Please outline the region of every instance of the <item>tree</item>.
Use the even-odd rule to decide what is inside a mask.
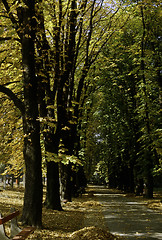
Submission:
[[[23,119],[24,143],[24,150],[23,150],[25,162],[26,172],[25,190],[23,211],[22,216],[22,221],[27,224],[36,226],[40,227],[42,222],[41,215],[42,217],[42,182],[41,163],[40,132],[38,117],[37,92],[37,81],[35,73],[35,51],[34,47],[35,37],[35,1],[24,1],[23,4],[16,6],[18,21],[15,17],[14,8],[13,13],[9,4],[6,0],[2,0],[5,9],[10,19],[16,30],[18,36],[21,43],[22,51],[22,61],[23,77],[24,99],[24,103],[19,99],[13,91],[3,85],[0,86],[0,91],[4,93],[12,99],[20,111]]]
[[[159,59],[160,45],[159,38],[160,32],[155,23],[160,21],[159,13],[160,9],[158,4],[153,4],[150,2],[147,3],[133,4],[127,8],[127,12],[131,17],[127,23],[120,32],[116,33],[114,38],[109,42],[109,46],[106,46],[103,52],[105,61],[101,69],[102,74],[98,72],[99,93],[102,97],[101,105],[96,110],[95,114],[98,118],[99,125],[95,133],[99,136],[100,144],[95,144],[104,150],[100,158],[104,159],[108,166],[109,183],[114,187],[118,187],[134,191],[135,185],[139,182],[145,182],[147,187],[146,194],[147,197],[152,197],[153,193],[152,180],[155,173],[155,166],[160,166],[160,150],[159,152],[160,137],[157,133],[159,130],[159,112],[160,108],[159,101],[159,97],[160,93],[158,85],[159,74],[158,67],[156,69],[155,59]],[[155,135],[157,136],[155,145],[154,139]],[[127,175],[127,179],[123,178]],[[131,183],[128,187],[127,183]],[[156,45],[156,52],[154,47]]]
[[[87,1],[79,2],[74,0],[65,3],[61,1],[51,2],[47,1],[39,11],[38,18],[40,23],[37,37],[38,43],[37,47],[38,61],[38,69],[40,96],[39,96],[42,121],[44,123],[44,131],[46,151],[52,153],[56,156],[58,153],[60,141],[61,139],[62,152],[65,155],[73,156],[74,152],[74,147],[78,138],[77,135],[77,126],[80,112],[79,107],[83,105],[84,97],[88,84],[86,78],[91,66],[97,58],[102,48],[113,34],[115,28],[116,20],[112,21],[119,8],[107,11],[104,1]],[[70,165],[66,166],[61,165],[63,171],[68,177],[63,184],[71,187],[70,178],[70,174],[65,171],[71,171]],[[54,157],[51,162],[47,161],[47,166],[57,168]],[[48,200],[48,194],[47,195],[47,202],[50,207],[55,208],[54,201]],[[48,178],[49,182],[49,186],[53,186],[50,181],[54,182],[53,174]],[[52,194],[53,190],[49,188],[46,193]],[[71,199],[71,194],[67,193],[67,198]],[[65,186],[64,189],[68,189],[69,193],[71,188]],[[46,14],[43,16],[43,9]]]

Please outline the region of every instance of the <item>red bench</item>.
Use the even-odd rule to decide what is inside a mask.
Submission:
[[[17,216],[21,213],[18,211],[13,210],[15,209],[10,210],[12,211],[11,214],[8,215],[4,217],[3,218],[0,213],[0,217],[0,240],[10,240],[8,239],[17,240],[25,240],[30,234],[34,232],[36,228],[34,227],[26,227],[23,229],[19,228],[17,222]],[[6,235],[5,230],[4,224],[9,221],[11,222],[11,228],[10,238]]]

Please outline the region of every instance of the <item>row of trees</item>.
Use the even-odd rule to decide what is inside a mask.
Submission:
[[[160,26],[160,10],[158,2],[132,2],[126,5],[123,3],[93,0],[45,1],[20,1],[2,0],[0,18],[1,29],[0,33],[1,75],[0,91],[1,95],[1,126],[3,130],[1,137],[1,160],[17,173],[23,168],[22,147],[25,163],[26,182],[22,220],[28,224],[41,226],[42,204],[42,164],[46,166],[47,178],[47,192],[45,204],[48,208],[62,210],[60,200],[60,182],[64,198],[71,200],[73,185],[81,186],[84,182],[80,163],[84,164],[88,177],[94,172],[96,163],[100,162],[103,175],[112,187],[129,188],[132,192],[136,181],[147,177],[148,196],[152,196],[152,171],[155,164],[159,170],[160,138],[160,93],[161,89],[160,72]],[[129,180],[124,176],[129,175]]]
[[[102,1],[78,1],[74,0],[68,1],[19,1],[1,0],[1,52],[2,56],[1,69],[2,69],[0,91],[8,96],[14,103],[18,109],[17,114],[11,117],[18,125],[18,121],[22,120],[22,130],[21,125],[13,127],[12,123],[8,120],[11,130],[9,143],[24,141],[23,146],[23,151],[25,162],[25,170],[26,180],[23,213],[22,218],[23,222],[41,227],[42,201],[42,175],[41,166],[42,160],[40,139],[42,139],[44,153],[47,169],[47,189],[46,204],[49,208],[61,210],[59,187],[59,177],[58,154],[60,150],[62,158],[67,165],[60,163],[61,182],[63,186],[65,197],[71,201],[71,187],[72,163],[76,161],[73,156],[78,154],[79,139],[77,135],[78,120],[82,113],[82,107],[85,101],[89,83],[86,78],[91,67],[99,55],[103,47],[108,41],[114,32],[117,21],[116,15],[120,8]],[[8,111],[12,110],[12,105],[9,105],[4,95],[1,99],[4,108],[0,109],[5,120]],[[21,133],[23,132],[23,137],[16,136],[16,142],[13,138],[19,128]],[[6,127],[6,121],[1,124]]]
[[[98,89],[97,94],[93,95],[91,101],[97,102],[90,118],[87,134],[91,134],[94,128],[97,136],[93,135],[93,141],[87,141],[86,149],[87,159],[87,172],[89,172],[89,166],[91,166],[91,161],[98,163],[96,171],[108,183],[110,187],[117,187],[123,190],[134,192],[136,187],[136,194],[142,193],[145,185],[145,195],[148,197],[153,197],[153,180],[154,176],[161,176],[161,116],[161,92],[162,88],[161,69],[161,52],[162,48],[161,41],[161,11],[159,2],[154,3],[148,1],[143,4],[142,2],[128,6],[127,10],[130,15],[129,22],[121,29],[104,49],[102,61],[95,67],[101,70],[97,74],[98,80]]]

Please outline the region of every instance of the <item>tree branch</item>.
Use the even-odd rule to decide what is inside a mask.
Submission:
[[[19,38],[7,37],[0,37],[0,42],[8,40],[15,40],[21,42]]]
[[[0,85],[0,92],[4,93],[5,94],[13,101],[15,105],[20,111],[22,115],[24,115],[24,111],[25,111],[23,102],[12,92],[13,91],[3,85]]]
[[[2,2],[6,10],[13,25],[17,32],[17,33],[21,39],[21,33],[20,32],[19,25],[18,21],[17,21],[12,13],[9,5],[7,1],[6,0],[2,0]]]

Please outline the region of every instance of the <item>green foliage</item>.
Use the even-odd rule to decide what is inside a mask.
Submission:
[[[103,52],[102,58],[97,66],[101,70],[98,72],[99,78],[97,78],[98,90],[95,94],[96,102],[99,98],[98,105],[95,104],[93,109],[94,113],[91,117],[90,122],[93,127],[95,121],[96,128],[92,130],[88,128],[92,135],[90,139],[86,142],[94,142],[94,136],[98,136],[94,143],[96,149],[95,153],[96,159],[94,160],[93,150],[87,144],[87,159],[89,159],[90,151],[92,155],[91,160],[93,164],[99,163],[103,160],[108,167],[109,183],[119,187],[123,189],[125,187],[129,190],[133,190],[133,184],[128,186],[128,182],[132,182],[128,177],[133,177],[135,183],[138,178],[147,178],[148,171],[152,172],[154,167],[154,175],[158,174],[161,170],[161,131],[160,127],[161,117],[160,113],[161,103],[161,84],[159,84],[159,77],[161,80],[161,74],[159,71],[159,64],[161,60],[161,31],[159,27],[161,21],[160,6],[152,4],[150,0],[146,5],[136,4],[129,5],[125,17],[129,16],[129,19],[123,28],[116,32],[114,36],[106,47]],[[144,13],[145,27],[143,24],[141,14],[141,7],[144,8]],[[141,66],[144,61],[144,70]],[[127,180],[125,180],[124,175],[127,176]],[[143,50],[141,47],[143,43]],[[153,166],[150,164],[153,162]]]
[[[60,150],[59,154],[49,153],[51,152],[46,152],[46,161],[48,162],[53,161],[57,163],[61,163],[65,165],[69,165],[67,164],[71,163],[77,166],[77,165],[81,165],[82,167],[82,164],[80,160],[75,156],[73,155],[69,155],[65,154],[61,151]]]
[[[37,24],[35,49],[36,71],[39,84],[38,89],[38,96],[40,115],[38,119],[41,124],[41,138],[43,161],[44,167],[47,161],[80,164],[80,160],[73,155],[77,155],[84,162],[88,178],[92,176],[97,166],[100,173],[107,179],[107,171],[115,186],[123,178],[124,172],[129,174],[133,171],[135,182],[139,175],[144,175],[145,169],[148,164],[146,156],[153,160],[153,167],[155,176],[161,171],[161,114],[161,44],[161,9],[159,1],[125,1],[125,4],[106,0],[104,5],[101,1],[53,1],[45,0],[36,7],[36,18]],[[0,16],[0,53],[1,57],[0,68],[0,84],[7,86],[19,97],[23,100],[22,83],[22,67],[20,42],[13,25],[5,12],[1,11]],[[1,93],[0,98],[1,103],[0,112],[0,126],[2,130],[0,149],[0,161],[18,169],[23,166],[22,155],[23,135],[21,118],[19,113],[8,99]],[[59,154],[46,151],[44,145],[44,138],[48,142],[48,134],[55,135],[57,132]],[[16,8],[18,4],[17,0],[13,5],[9,0],[12,14],[18,19]],[[61,139],[63,146],[59,145]]]
[[[95,176],[99,176],[99,179],[100,183],[107,183],[109,182],[108,169],[105,161],[99,161],[97,164],[96,169],[93,175]]]

